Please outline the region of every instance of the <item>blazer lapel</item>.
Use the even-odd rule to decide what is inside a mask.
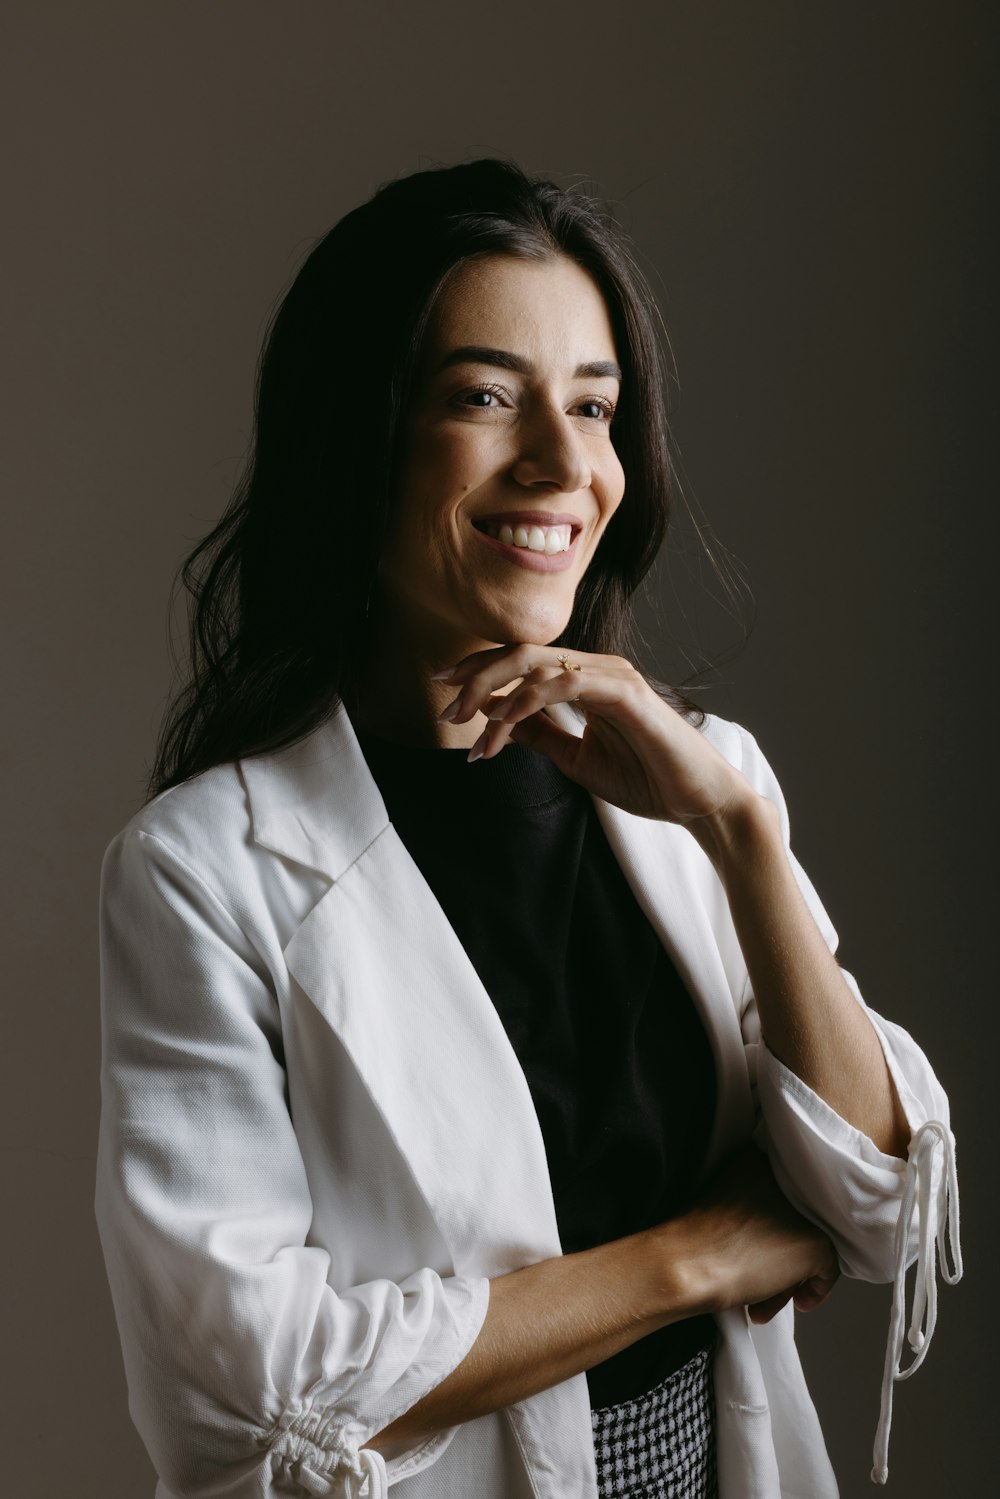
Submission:
[[[742,1032],[711,916],[711,905],[726,901],[721,885],[718,898],[710,886],[716,878],[710,862],[684,828],[668,823],[640,823],[609,803],[597,801],[597,810],[607,838],[640,905],[675,964],[698,1009],[713,1051],[717,1081],[717,1103],[714,1127],[706,1157],[708,1171],[749,1135],[753,1127],[753,1111]]]
[[[291,976],[337,1034],[384,1118],[449,1248],[455,1273],[496,1275],[561,1252],[544,1144],[526,1079],[489,995],[442,909],[395,830],[342,704],[328,723],[282,755],[243,762],[256,841],[328,875],[333,882],[290,939],[283,953]]]
[[[717,1070],[717,1106],[715,1124],[706,1160],[708,1170],[750,1134],[753,1124],[753,1105],[748,1081],[743,1038],[733,992],[733,976],[742,973],[742,958],[729,915],[727,895],[710,861],[687,831],[678,825],[636,817],[594,796],[595,808],[609,843],[640,906],[672,958],[699,1011],[711,1044]],[[585,727],[582,715],[572,704],[556,703],[546,710],[561,728],[581,738]]]

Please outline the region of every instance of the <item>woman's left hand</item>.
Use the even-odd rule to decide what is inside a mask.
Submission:
[[[461,685],[457,709],[447,721],[466,722],[479,710],[492,720],[475,746],[486,759],[500,752],[508,739],[546,755],[566,776],[597,797],[639,816],[687,825],[700,819],[723,820],[755,795],[746,780],[694,727],[657,695],[634,666],[623,658],[519,643],[474,653],[460,660],[448,679],[449,686]],[[541,710],[558,701],[579,702],[587,717],[582,739],[562,730]],[[518,678],[520,683],[505,695],[499,691]],[[558,657],[564,653],[570,665],[564,667]]]

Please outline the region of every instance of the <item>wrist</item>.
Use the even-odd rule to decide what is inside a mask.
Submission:
[[[648,1320],[654,1328],[719,1310],[721,1303],[717,1278],[713,1271],[713,1262],[706,1253],[693,1214],[686,1214],[649,1229],[643,1237],[647,1239],[647,1262],[650,1291]]]
[[[763,853],[783,845],[780,817],[777,806],[769,799],[744,784],[719,811],[688,824],[689,830],[724,879],[727,874],[754,864]]]

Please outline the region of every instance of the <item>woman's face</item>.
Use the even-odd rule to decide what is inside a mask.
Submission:
[[[419,357],[413,396],[404,423],[400,466],[379,573],[381,593],[408,648],[437,667],[489,646],[522,642],[547,644],[565,630],[577,588],[624,493],[624,473],[611,439],[610,420],[619,394],[620,372],[607,306],[590,275],[568,258],[539,262],[496,256],[464,263],[451,274],[432,311]],[[491,539],[483,528],[512,527]]]

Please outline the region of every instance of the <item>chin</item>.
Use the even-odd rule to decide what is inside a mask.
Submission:
[[[490,628],[501,633],[499,638],[505,641],[546,646],[559,638],[566,628],[573,610],[554,612],[546,610],[512,610],[506,614],[497,614]]]

